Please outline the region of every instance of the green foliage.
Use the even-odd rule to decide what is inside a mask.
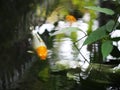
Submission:
[[[113,48],[112,41],[117,40],[118,42],[118,39],[114,38],[115,39],[110,39],[109,37],[111,32],[115,29],[116,29],[117,25],[117,21],[116,23],[115,20],[111,20],[109,21],[108,21],[106,25],[100,27],[96,30],[90,33],[86,39],[84,43],[84,45],[88,44],[92,44],[92,43],[102,39],[107,39],[103,42],[102,43],[101,50],[103,57],[104,58],[108,56],[109,55]],[[93,6],[87,6],[89,7],[85,7],[85,8],[93,10],[104,13],[108,15],[114,15],[115,12],[113,10],[106,8],[97,7]]]
[[[102,45],[102,50],[101,50],[103,55],[103,59],[104,58],[109,55],[109,54],[112,50],[113,48],[112,41],[108,40],[107,40],[103,42]]]
[[[117,41],[120,40],[120,38],[116,37],[118,38],[110,38],[110,35],[113,30],[115,30],[118,25],[119,25],[117,21],[115,20],[111,20],[109,21],[105,24],[105,25],[100,27],[94,31],[90,33],[84,42],[84,45],[88,44],[92,44],[92,43],[97,41],[100,40],[104,40],[102,43],[101,47],[101,51],[102,53],[103,59],[108,56],[113,49],[112,41],[113,43],[113,41]],[[89,7],[85,7],[85,8],[93,10],[104,13],[108,15],[114,15],[115,12],[113,10],[106,8],[97,7],[93,6],[87,6]]]
[[[105,25],[100,27],[94,31],[89,34],[91,35],[88,35],[88,36],[84,42],[84,45],[89,44],[91,44],[99,40],[101,40],[105,39],[104,43],[103,41],[102,43],[101,50],[103,57],[104,58],[109,55],[113,48],[112,41],[117,41],[120,39],[118,38],[114,38],[112,39],[109,37],[111,32],[113,31],[114,27],[115,26],[116,26],[114,21],[113,20],[109,20],[111,21],[107,21],[109,22]]]
[[[103,26],[99,28],[91,33],[90,34],[86,39],[84,42],[84,45],[93,43],[94,42],[103,38],[107,36],[107,34],[105,30],[105,26]]]
[[[113,20],[109,20],[111,21],[107,21],[109,22],[105,25],[100,27],[94,31],[90,33],[90,34],[87,38],[84,43],[84,45],[93,43],[94,42],[103,38],[107,37],[112,30],[113,30],[115,23],[115,21]],[[108,33],[107,34],[107,32],[108,32]]]
[[[93,10],[104,13],[109,15],[113,15],[114,13],[114,11],[110,9],[106,8],[104,8],[93,6],[87,6],[89,7],[85,7],[85,8]]]
[[[110,20],[106,25],[106,29],[109,33],[110,32],[112,31],[115,24],[115,21],[114,20]]]

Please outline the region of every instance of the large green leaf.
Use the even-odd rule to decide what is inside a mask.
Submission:
[[[115,21],[114,20],[110,20],[106,25],[106,29],[109,33],[110,32],[112,31],[115,24]]]
[[[55,32],[52,34],[50,35],[53,36],[59,34],[68,33],[75,32],[79,30],[79,31],[83,31],[76,27],[65,27],[67,28],[63,28],[62,30],[59,30]]]
[[[112,41],[108,40],[106,42],[105,40],[102,44],[102,49],[101,49],[103,57],[104,58],[109,55],[113,48]]]
[[[100,39],[101,39],[107,35],[105,29],[106,29],[105,26],[103,26],[99,28],[91,33],[90,34],[86,39],[84,42],[84,45],[93,43],[94,42]]]
[[[114,11],[110,9],[106,8],[104,8],[93,6],[89,6],[85,7],[85,8],[93,10],[104,13],[109,15],[113,15],[114,13]]]

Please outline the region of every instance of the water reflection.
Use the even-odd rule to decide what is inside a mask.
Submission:
[[[63,38],[59,41],[61,42],[56,42],[59,40],[55,39],[54,42],[55,40],[53,48],[55,48],[58,53],[56,53],[58,57],[58,60],[75,60],[74,53],[76,52],[73,51],[72,44],[72,40],[69,38]]]
[[[68,70],[69,71],[63,74],[70,79],[75,80],[78,85],[81,85],[79,89],[82,88],[84,88],[80,90],[85,90],[94,89],[91,87],[95,87],[95,89],[93,90],[111,90],[115,87],[111,86],[111,78],[113,75],[110,70],[110,66],[104,66],[104,64],[101,68],[99,64],[94,64],[91,69],[90,67],[89,69],[90,64],[91,66],[90,62],[91,58],[94,59],[94,57],[98,58],[94,55],[97,55],[98,49],[98,44],[94,44],[90,47],[86,46],[82,46],[83,43],[86,37],[85,38],[81,38],[84,37],[84,33],[82,32],[77,32],[77,40],[79,39],[81,40],[74,44],[74,40],[65,36],[56,37],[53,41],[53,46],[49,51],[49,55],[48,57],[50,65],[50,68],[52,72]],[[76,45],[78,48],[78,49],[74,46]],[[77,70],[78,68],[80,69],[79,71]],[[73,71],[70,70],[73,69]],[[61,75],[61,73],[58,74]],[[55,77],[54,75],[53,79]],[[93,85],[95,84],[96,86]],[[82,85],[81,83],[82,81]],[[115,89],[116,90],[116,86]]]
[[[69,69],[75,69],[79,68],[81,70],[77,70],[77,73],[76,70],[73,72],[70,72],[72,71],[66,73],[66,76],[70,78],[71,78],[77,82],[75,83],[80,83],[80,78],[81,76],[84,80],[85,79],[89,76],[89,72],[87,73],[85,73],[85,72],[89,66],[90,58],[90,51],[88,51],[87,46],[83,46],[83,43],[85,39],[85,33],[80,31],[79,31],[77,32],[76,33],[76,38],[77,36],[76,40],[74,40],[72,39],[74,38],[70,37],[69,38],[63,35],[64,36],[58,35],[53,41],[53,47],[49,52],[50,57],[49,55],[49,57],[50,67],[53,72],[58,71]],[[74,43],[76,42],[74,41],[76,41],[78,42]],[[77,40],[78,40],[80,41],[77,41]]]
[[[62,61],[59,63],[61,63],[67,66],[66,64],[67,64],[71,61],[76,60],[76,56],[77,54],[74,49],[73,46],[73,44],[72,39],[65,37],[63,37],[60,39],[55,38],[53,41],[53,48],[51,49],[52,53],[50,59],[49,57],[50,63],[51,68],[55,68],[56,66],[56,62],[58,61]],[[72,63],[71,64],[73,67]]]

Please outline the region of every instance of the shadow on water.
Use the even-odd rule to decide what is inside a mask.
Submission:
[[[30,35],[29,37],[30,32],[29,28],[31,24],[35,25],[37,21],[38,22],[42,23],[43,22],[39,20],[41,19],[34,19],[34,13],[33,13],[37,3],[42,3],[45,1],[43,0],[16,0],[18,1],[13,0],[3,1],[5,0],[0,0],[0,52],[1,50],[0,55],[0,90],[6,90],[12,87],[16,86],[16,83],[23,75],[32,64],[35,60],[32,54],[26,52],[29,50],[31,50],[31,46],[29,41],[30,39]]]
[[[26,74],[25,72],[23,79],[22,77],[22,80],[18,81],[16,86],[11,88],[12,89],[7,89],[10,90],[72,90],[71,87],[72,89],[72,85],[76,82],[67,79],[66,76],[62,75],[63,74],[59,75],[60,74],[56,75],[50,74],[49,68],[48,61],[40,61],[39,58],[34,58],[38,60],[39,61],[34,62],[32,67],[31,67],[29,72],[28,70]]]
[[[32,62],[33,62],[32,57],[32,55],[28,53],[27,52],[28,48],[29,49],[28,45],[29,47],[27,40],[23,40],[13,43],[13,45],[9,46],[7,49],[3,47],[4,48],[0,48],[2,49],[2,53],[0,55],[1,59],[0,60],[1,60],[0,63],[1,61],[0,66],[0,88],[1,90],[5,90],[11,87],[12,87],[12,83],[14,85],[19,78],[22,77],[22,76],[26,70],[26,69],[30,67]]]

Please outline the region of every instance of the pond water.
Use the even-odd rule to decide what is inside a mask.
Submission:
[[[119,71],[118,71],[114,73],[113,68],[116,66],[114,65],[110,65],[95,63],[90,63],[90,58],[92,62],[93,58],[95,61],[98,51],[98,44],[94,44],[91,46],[82,46],[83,42],[84,42],[85,38],[81,39],[84,35],[83,33],[78,31],[79,32],[68,34],[70,35],[69,38],[67,33],[67,35],[63,35],[63,34],[55,36],[54,40],[53,38],[53,43],[52,48],[49,49],[48,63],[49,65],[50,72],[52,77],[50,77],[56,85],[53,85],[51,86],[56,88],[52,89],[49,90],[91,90],[119,90]],[[79,39],[81,40],[76,42],[76,40],[79,40]],[[92,49],[90,50],[89,48],[91,47]],[[76,38],[74,37],[75,35],[76,37]],[[77,43],[74,43],[75,42]],[[59,86],[60,85],[62,86]]]
[[[48,48],[48,55],[47,60],[43,61],[34,54],[31,54],[27,52],[28,48],[23,50],[22,51],[23,47],[17,48],[17,45],[21,45],[19,43],[15,44],[18,52],[19,53],[18,58],[15,53],[16,59],[14,60],[22,59],[24,63],[24,59],[29,61],[26,63],[22,65],[17,65],[17,67],[21,67],[20,71],[16,69],[13,72],[14,75],[10,76],[9,74],[5,76],[5,80],[0,79],[1,89],[2,90],[91,90],[119,90],[120,82],[119,75],[120,77],[120,71],[118,67],[118,69],[114,67],[117,65],[109,65],[97,63],[99,56],[98,49],[98,44],[93,44],[89,46],[82,46],[83,43],[86,37],[84,37],[85,33],[81,31],[77,31],[77,32],[66,33],[53,36],[44,36],[43,34],[43,38]],[[19,64],[18,60],[16,62]],[[19,77],[21,78],[23,79],[19,79]],[[23,48],[25,48],[28,46],[26,45],[27,46]],[[27,69],[31,68],[30,69],[30,70]]]
[[[101,58],[99,51],[98,44],[96,43],[89,46],[82,46],[85,39],[85,33],[81,32],[71,33],[70,32],[63,34],[57,35],[52,37],[43,35],[45,39],[46,44],[48,48],[48,58],[44,61],[40,60],[37,55],[29,53],[28,54],[28,50],[32,48],[31,47],[29,41],[30,37],[29,36],[30,32],[29,27],[32,26],[41,25],[46,21],[44,21],[47,17],[53,11],[56,15],[50,16],[52,20],[56,21],[60,18],[63,16],[57,14],[60,14],[64,13],[68,14],[69,10],[66,12],[66,9],[70,9],[70,11],[75,9],[72,3],[67,0],[60,5],[60,8],[58,7],[56,8],[57,4],[59,6],[60,0],[35,0],[35,2],[31,0],[26,1],[26,0],[21,1],[21,0],[16,1],[14,0],[9,0],[6,2],[3,0],[1,0],[1,15],[0,13],[1,19],[0,30],[5,30],[1,32],[1,45],[0,51],[1,49],[0,60],[0,90],[120,90],[120,65],[116,64],[112,65],[103,63],[100,63]],[[87,25],[81,23],[84,21],[89,21],[91,19],[88,17],[83,20],[83,21],[79,20],[79,25],[85,32],[89,29]],[[68,7],[64,10],[58,10],[62,7],[62,4]],[[37,4],[37,9],[36,12],[30,10],[36,7],[34,4]],[[113,56],[108,57],[108,62],[112,58],[113,61]],[[82,14],[79,13],[77,17],[81,18]],[[85,3],[79,3],[78,6],[83,4]],[[93,28],[97,28],[98,27],[94,25]],[[120,32],[117,32],[117,36],[120,33]],[[39,6],[37,2],[41,4]],[[57,20],[53,20],[53,19],[57,18]],[[52,21],[48,19],[48,22]],[[72,26],[76,26],[75,24]],[[84,1],[90,1],[86,0]],[[52,10],[55,9],[55,13],[54,10]],[[86,15],[89,16],[89,14]]]
[[[95,45],[89,47],[87,46],[82,47],[82,44],[85,38],[80,40],[81,41],[76,42],[76,45],[74,42],[82,37],[83,37],[81,32],[78,32],[69,34],[66,35],[62,34],[54,36],[53,38],[51,37],[46,37],[50,39],[46,41],[46,45],[48,46],[48,55],[47,60],[43,61],[35,55],[33,57],[34,61],[30,69],[27,71],[25,73],[21,79],[15,82],[9,90],[118,90],[120,89],[119,86],[120,81],[119,76],[120,71],[115,70],[114,72],[113,70],[114,66],[112,65],[108,65],[96,63],[90,63],[90,59],[95,59],[94,54],[96,51],[97,53],[98,48],[97,44],[93,44]],[[15,73],[17,73],[16,70]],[[70,35],[69,37],[67,36]],[[91,48],[93,49],[88,49]],[[80,49],[80,53],[79,51]]]

